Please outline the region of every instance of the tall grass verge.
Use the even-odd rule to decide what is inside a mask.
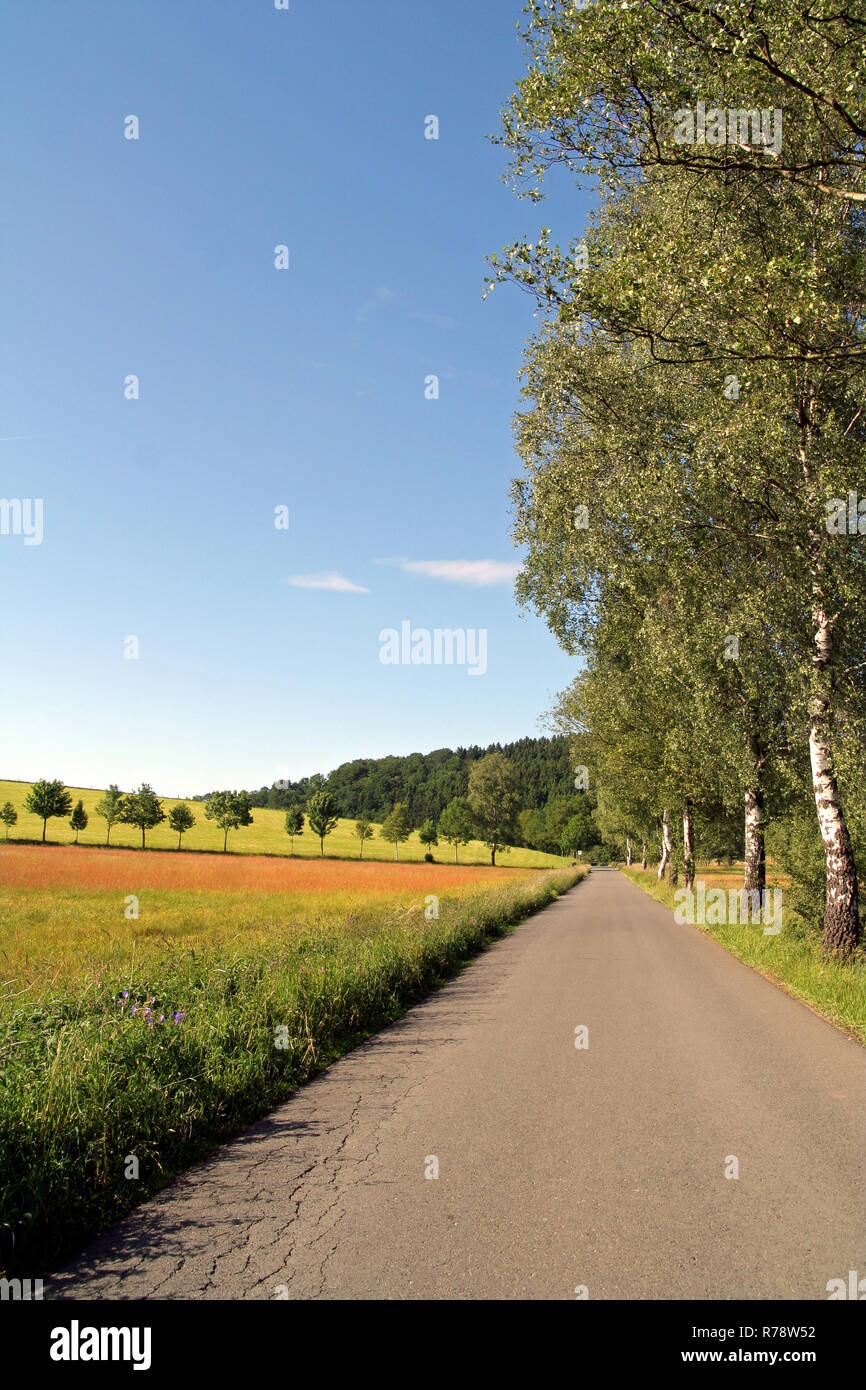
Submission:
[[[784,888],[782,930],[777,936],[764,936],[762,925],[754,923],[684,926],[684,930],[699,929],[717,941],[732,954],[776,983],[862,1043],[866,1045],[866,960],[861,952],[852,963],[844,965],[822,957],[820,931],[792,911]],[[659,884],[652,870],[621,868],[622,873],[670,910],[676,909],[675,890],[667,882]],[[697,878],[705,877],[709,887],[722,881],[709,870],[706,874],[699,868]]]
[[[137,964],[107,951],[103,968],[71,980],[65,971],[49,984],[41,976],[37,997],[7,998],[0,1016],[0,1265],[5,1274],[43,1275],[198,1158],[283,1100],[309,1077],[398,1016],[489,942],[575,884],[582,871],[559,870],[440,898],[438,920],[427,920],[423,904],[371,903],[337,914],[325,905],[304,920],[211,942],[203,932],[194,949],[149,948]],[[138,1180],[127,1178],[130,1156],[138,1162]]]

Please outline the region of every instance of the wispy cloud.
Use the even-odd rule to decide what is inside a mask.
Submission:
[[[491,560],[412,560],[405,558],[380,560],[376,563],[394,564],[404,571],[447,582],[466,584],[477,587],[488,587],[512,582],[519,572],[521,565]]]
[[[402,301],[403,297],[401,293],[386,286],[380,286],[375,289],[372,296],[356,311],[356,321],[361,322],[368,322],[372,314],[378,310],[389,307]]]
[[[357,593],[370,593],[369,589],[356,584],[335,570],[322,573],[292,576],[285,581],[290,586],[309,589]]]

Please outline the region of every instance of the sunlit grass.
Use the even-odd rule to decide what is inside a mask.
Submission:
[[[477,881],[436,891],[437,866],[409,866],[418,881],[395,892],[271,893],[152,889],[142,895],[139,919],[125,919],[117,889],[21,888],[0,893],[3,990],[0,1002],[0,1267],[40,1277],[66,1253],[163,1184],[169,1177],[282,1100],[317,1069],[393,1019],[475,951],[578,880],[581,871],[511,874],[473,871]],[[138,1159],[140,1177],[132,1182],[125,1177],[128,1156]]]
[[[853,963],[845,965],[824,958],[821,952],[820,934],[785,907],[785,876],[768,869],[768,887],[782,886],[782,930],[776,935],[764,935],[763,924],[729,922],[721,925],[700,924],[684,926],[683,930],[700,930],[712,937],[734,955],[775,982],[860,1041],[866,1044],[866,961],[861,953]],[[678,905],[674,895],[676,890],[667,883],[659,884],[653,869],[622,869],[630,879],[672,910]],[[742,872],[700,865],[696,875],[714,887],[742,889]]]

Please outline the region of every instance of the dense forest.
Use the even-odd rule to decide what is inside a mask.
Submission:
[[[314,792],[326,789],[334,799],[337,815],[351,819],[362,817],[381,823],[397,803],[405,806],[411,826],[418,829],[426,820],[437,821],[453,798],[466,798],[471,767],[490,753],[503,753],[510,765],[521,813],[516,841],[549,852],[558,852],[561,829],[573,815],[580,814],[586,823],[586,847],[600,842],[593,820],[594,798],[587,792],[577,790],[569,737],[558,735],[551,738],[525,738],[513,743],[450,749],[373,759],[359,759],[340,765],[327,776],[319,774],[293,781],[282,781],[248,792],[251,806],[281,809],[304,805]]]

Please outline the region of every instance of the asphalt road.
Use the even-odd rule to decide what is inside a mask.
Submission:
[[[590,1299],[826,1299],[829,1279],[866,1276],[866,1051],[661,907],[614,871],[595,870],[588,880],[485,952],[460,977],[335,1065],[281,1107],[139,1209],[47,1285],[48,1298],[159,1299],[574,1299],[582,1289]],[[587,1029],[588,1047],[575,1047],[577,1027]]]

